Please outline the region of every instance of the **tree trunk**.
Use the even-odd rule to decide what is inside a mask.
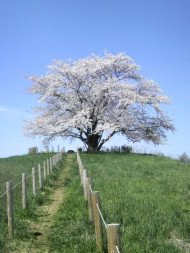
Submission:
[[[88,145],[87,151],[90,152],[92,152],[99,151],[98,147],[95,147]]]
[[[99,151],[99,141],[101,137],[100,135],[89,135],[88,137],[88,141],[87,145],[88,145],[87,151],[90,152],[95,151]]]

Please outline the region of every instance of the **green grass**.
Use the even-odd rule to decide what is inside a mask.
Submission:
[[[46,200],[45,196],[47,195],[50,190],[49,187],[56,178],[56,173],[53,173],[46,181],[41,192],[38,191],[37,197],[33,199],[32,192],[32,178],[30,177],[32,168],[34,166],[37,170],[37,165],[39,164],[43,165],[43,162],[54,155],[53,153],[41,153],[37,154],[34,154],[19,156],[12,157],[0,159],[0,190],[1,194],[5,192],[5,182],[9,181],[13,182],[13,187],[17,186],[13,190],[13,197],[14,219],[14,239],[20,239],[29,238],[30,236],[28,232],[28,219],[36,219],[35,211],[36,205],[42,204]],[[0,252],[7,252],[5,251],[8,239],[7,234],[7,214],[6,195],[0,198]],[[22,202],[21,195],[22,193],[21,184],[17,185],[21,180],[22,176],[21,175],[24,171],[28,177],[27,182],[27,192],[28,206],[27,210],[23,211],[22,208]]]
[[[189,242],[190,234],[190,166],[168,158],[150,155],[102,153],[92,154],[82,153],[81,156],[83,162],[88,171],[88,175],[93,179],[93,189],[100,192],[101,204],[101,209],[106,223],[120,223],[121,227],[121,232],[122,252],[125,253],[175,253],[183,252],[171,242],[171,235],[174,234],[176,238]],[[64,182],[65,187],[63,203],[57,212],[48,242],[50,250],[50,252],[62,253],[97,253],[95,241],[94,226],[89,221],[87,203],[84,199],[83,191],[80,182],[75,155],[74,162]],[[31,199],[28,213],[24,213],[18,210],[16,217],[16,235],[17,239],[30,237],[27,231],[27,218],[35,219],[35,207],[36,203],[40,204],[47,199],[39,193],[37,200]],[[14,184],[20,181],[21,172],[26,172],[31,173],[31,167],[35,167],[40,162],[34,159],[28,167],[26,162],[19,157],[13,159],[18,159],[19,163],[11,162],[18,174],[14,171],[16,180],[13,179]],[[6,198],[0,198],[0,216],[1,221],[0,234],[0,252],[6,252],[4,243],[6,236],[6,216],[2,216],[6,209]],[[57,176],[57,174],[50,176],[49,182],[46,188],[46,193],[52,191],[53,183]],[[17,208],[21,206],[20,193],[18,199],[15,204]],[[7,180],[10,180],[9,166],[7,166]],[[0,158],[0,168],[6,168],[2,163]],[[17,193],[19,193],[19,188],[15,188]],[[41,161],[48,158],[41,157]]]
[[[76,162],[76,156],[73,164],[64,183],[65,188],[64,191],[64,198],[63,202],[58,211],[49,238],[49,242],[50,252],[72,253],[94,253],[98,252],[96,249],[95,239],[94,232],[94,228],[92,224],[90,224],[88,216],[88,210],[86,201],[84,200],[84,196],[78,173],[78,166]]]
[[[82,153],[81,156],[83,162],[88,171],[88,175],[93,179],[93,189],[100,192],[101,204],[102,213],[107,223],[120,223],[122,235],[122,249],[125,253],[129,252],[166,253],[174,253],[181,252],[171,241],[171,234],[175,234],[177,238],[189,241],[190,237],[190,167],[173,159],[153,155],[123,154],[107,154],[103,153],[99,154],[92,154]],[[85,252],[92,252],[90,251],[82,251]]]
[[[22,177],[21,175],[24,171],[27,175],[27,176],[31,174],[31,171],[32,167],[38,168],[37,167],[39,162],[42,166],[43,161],[45,161],[50,157],[54,155],[54,153],[40,153],[38,154],[29,154],[21,156],[15,156],[7,158],[0,158],[0,194],[1,194],[6,191],[5,183],[9,181],[13,181],[13,186],[20,182]]]

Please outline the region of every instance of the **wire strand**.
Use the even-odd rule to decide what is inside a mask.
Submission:
[[[89,187],[92,194],[93,191],[91,185],[89,183]]]
[[[12,189],[12,190],[16,188],[18,185],[22,183],[22,181],[20,181],[20,182],[13,186]],[[5,191],[1,196],[0,194],[0,198],[4,196],[4,194],[5,196],[7,192]]]
[[[6,196],[6,190],[1,196],[0,194],[0,198],[2,198],[5,194]]]
[[[15,189],[18,185],[22,183],[22,179],[21,181],[12,187],[12,189]]]
[[[99,205],[96,203],[97,208],[101,218],[106,229],[107,231],[107,225],[100,210]]]
[[[32,173],[31,175],[27,177],[28,180],[31,176],[32,178]]]
[[[116,244],[115,248],[116,246],[117,253],[120,253],[119,248]]]

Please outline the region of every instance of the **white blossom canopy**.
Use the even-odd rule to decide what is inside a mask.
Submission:
[[[116,134],[121,133],[130,141],[136,142],[142,140],[159,144],[166,140],[166,130],[175,130],[170,119],[160,108],[160,104],[168,104],[169,100],[155,82],[143,78],[139,73],[140,67],[134,63],[134,61],[124,53],[120,53],[115,55],[105,52],[103,57],[93,55],[89,57],[73,62],[69,60],[65,62],[55,60],[53,65],[47,67],[51,70],[44,76],[35,76],[27,77],[32,83],[29,92],[39,95],[39,100],[41,103],[41,107],[36,107],[34,111],[36,115],[34,119],[26,122],[25,133],[29,136],[44,136],[46,141],[53,139],[58,136],[65,138],[79,138],[88,148],[88,150],[100,150],[103,144]]]

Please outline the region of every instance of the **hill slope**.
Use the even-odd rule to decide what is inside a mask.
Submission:
[[[189,206],[190,198],[190,168],[189,166],[169,158],[150,155],[102,153],[92,154],[82,153],[81,157],[93,182],[93,190],[100,192],[101,204],[101,209],[106,223],[120,223],[122,234],[122,252],[126,252],[170,253],[189,252],[190,246],[188,243],[190,236],[190,210]],[[63,181],[64,185],[64,194],[63,203],[59,202],[60,206],[57,212],[54,209],[54,215],[50,218],[51,230],[46,234],[47,248],[48,252],[72,252],[82,253],[97,252],[95,244],[94,228],[89,222],[87,204],[84,198],[78,172],[78,168],[75,155],[70,155],[69,171]],[[31,241],[31,233],[21,229],[20,236],[24,235],[24,239]],[[55,201],[56,187],[56,183],[53,183],[51,191],[52,203]],[[62,168],[66,166],[64,157],[61,166]],[[63,194],[59,192],[59,198]],[[44,236],[39,234],[39,238]]]
[[[169,158],[151,155],[123,154],[88,154],[82,153],[81,157],[85,166],[88,170],[89,174],[93,181],[93,189],[100,192],[102,210],[106,223],[120,223],[122,232],[122,246],[123,252],[161,252],[166,253],[181,252],[180,249],[185,248],[189,249],[185,242],[190,240],[190,210],[189,206],[190,202],[190,168],[189,166]],[[177,244],[177,239],[185,239],[181,245]]]

